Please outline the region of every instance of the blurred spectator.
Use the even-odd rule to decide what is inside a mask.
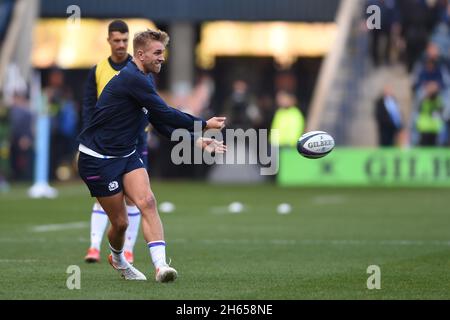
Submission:
[[[251,98],[249,90],[248,85],[245,81],[241,80],[235,80],[232,85],[232,92],[230,97],[225,105],[225,116],[227,117],[228,127],[233,128],[241,128],[245,130],[253,127],[252,118],[250,113],[251,107]]]
[[[257,98],[258,116],[257,120],[255,122],[255,129],[264,129],[269,130],[271,127],[271,123],[274,116],[275,111],[273,99],[270,95],[266,94],[263,94]]]
[[[431,41],[436,44],[439,48],[443,56],[446,60],[450,59],[450,3],[447,4],[447,9],[442,12],[440,21],[438,25],[435,29]]]
[[[442,117],[445,123],[444,130],[442,137],[442,144],[448,146],[450,146],[450,105],[449,101],[445,101],[444,99],[444,108]]]
[[[390,55],[393,42],[396,32],[398,35],[400,28],[399,20],[400,14],[395,0],[367,0],[367,7],[373,5],[380,7],[381,24],[381,28],[372,30],[369,32],[371,39],[370,46],[370,50],[372,61],[375,66],[379,66],[390,62]]]
[[[398,6],[400,10],[401,16],[402,35],[406,43],[406,62],[408,71],[411,71],[414,65],[424,50],[428,41],[428,39],[435,25],[439,21],[438,17],[440,13],[441,3],[436,0],[398,0]]]
[[[12,173],[12,179],[17,180],[31,180],[32,178],[34,154],[33,145],[33,134],[32,130],[33,124],[33,117],[29,107],[29,102],[24,93],[16,93],[13,97],[13,103],[10,110],[10,122],[11,130],[10,134],[11,138],[10,147],[10,162]]]
[[[378,140],[380,146],[391,146],[395,145],[397,137],[403,126],[402,116],[400,111],[400,107],[398,102],[393,93],[392,87],[390,85],[386,85],[383,92],[382,96],[376,101],[375,110],[375,117],[377,125],[378,131]]]
[[[78,112],[77,107],[73,99],[72,92],[66,88],[64,96],[65,100],[62,106],[58,116],[59,126],[59,132],[62,140],[61,144],[62,148],[62,157],[65,162],[71,162],[76,152],[78,146],[76,141],[78,132]]]
[[[450,2],[447,0],[447,7],[445,11],[444,9],[441,15],[441,22],[446,23],[444,24],[450,25]]]
[[[9,145],[10,135],[9,110],[3,103],[3,99],[0,95],[0,192],[4,192],[9,190],[9,186],[7,180],[8,175],[9,171],[9,153],[10,149]]]
[[[0,3],[0,43],[2,42],[6,34],[7,28],[9,24],[13,12],[14,6],[14,1],[16,0],[1,0]]]
[[[420,137],[419,146],[436,146],[438,142],[437,138],[443,127],[442,111],[444,106],[441,98],[439,94],[439,84],[436,82],[429,82],[425,88],[425,99],[420,103],[418,116],[417,117],[416,124]]]
[[[440,55],[439,47],[435,43],[430,43],[427,48],[425,55],[421,62],[419,62],[415,72],[417,76],[416,82],[414,86],[415,91],[422,90],[427,83],[431,81],[439,83],[439,90],[443,90],[446,86],[446,84],[444,80],[444,76],[446,72],[446,67],[444,62]]]
[[[295,147],[299,138],[303,132],[304,128],[304,117],[297,105],[297,99],[293,94],[286,91],[279,91],[276,95],[276,100],[278,108],[275,113],[272,123],[270,140],[272,145],[279,145],[281,147]],[[278,130],[278,144],[276,142],[273,130]]]
[[[50,176],[53,180],[56,176],[56,171],[60,165],[71,163],[76,153],[76,138],[78,126],[78,114],[77,106],[73,100],[71,90],[64,85],[64,75],[62,70],[55,68],[50,71],[49,76],[48,85],[44,90],[49,106],[49,113],[51,124]]]

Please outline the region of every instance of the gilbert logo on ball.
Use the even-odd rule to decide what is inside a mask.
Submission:
[[[311,159],[316,159],[324,157],[328,154],[333,150],[335,146],[335,142],[332,136],[326,132],[322,131],[313,131],[305,133],[301,136],[297,143],[297,149],[300,154],[305,157]]]

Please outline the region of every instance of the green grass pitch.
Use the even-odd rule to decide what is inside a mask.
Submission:
[[[170,284],[158,284],[153,279],[153,268],[141,232],[135,250],[135,265],[150,278],[145,282],[126,282],[107,264],[107,242],[103,241],[102,262],[96,265],[85,264],[83,258],[89,243],[90,210],[93,202],[83,184],[58,186],[61,195],[55,200],[32,200],[26,197],[26,187],[16,186],[7,194],[0,194],[0,299],[259,299],[450,299],[450,218],[448,189],[422,189],[280,188],[273,185],[210,185],[203,183],[175,182],[153,182],[153,188],[159,202],[169,201],[177,205],[173,213],[161,213],[165,228],[168,256],[179,273],[177,281]],[[67,269],[71,264],[81,267],[81,290],[69,290],[66,285]],[[367,290],[367,269],[372,264],[381,268],[381,290]],[[235,201],[241,202],[245,205],[243,213],[228,213],[227,205]],[[282,216],[276,212],[277,205],[284,202],[292,204],[293,212]],[[49,225],[57,225],[53,231]]]

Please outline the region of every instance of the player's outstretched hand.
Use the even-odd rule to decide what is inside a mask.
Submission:
[[[197,145],[198,146],[205,150],[209,153],[217,153],[222,154],[226,152],[227,150],[227,146],[223,144],[223,141],[217,141],[219,140],[209,138],[201,137],[196,141]]]
[[[211,129],[216,129],[220,130],[224,128],[225,127],[225,123],[226,117],[214,117],[208,120],[207,121],[206,130]]]

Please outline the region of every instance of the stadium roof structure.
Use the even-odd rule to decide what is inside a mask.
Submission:
[[[334,21],[341,0],[219,0],[138,0],[61,0],[57,1],[49,0],[41,0],[41,17],[68,17],[67,8],[72,5],[79,6],[82,18],[145,18],[155,21],[172,22],[176,21],[193,22],[220,20],[247,21],[286,21],[309,22],[330,22]]]

